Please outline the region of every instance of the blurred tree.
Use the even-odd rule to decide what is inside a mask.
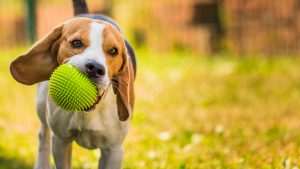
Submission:
[[[36,38],[36,1],[34,0],[26,0],[27,14],[27,23],[26,21],[27,27],[26,26],[27,30],[27,36],[28,40],[30,43],[34,43],[34,42]]]

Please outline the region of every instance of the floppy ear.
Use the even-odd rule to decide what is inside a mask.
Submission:
[[[117,103],[118,115],[120,121],[126,121],[129,117],[131,113],[132,115],[134,100],[134,85],[133,87],[134,80],[134,76],[133,67],[129,57],[125,51],[123,55],[122,53],[123,60],[123,64],[117,76],[118,86],[117,90],[115,90],[117,99]]]
[[[57,53],[59,44],[58,42],[62,34],[63,25],[60,25],[53,30],[47,35],[42,39],[34,44],[30,50],[26,53],[20,56],[11,63],[10,67],[10,71],[15,80],[19,82],[27,85],[31,85],[41,81],[48,80],[50,76],[54,69],[58,66],[57,57]]]

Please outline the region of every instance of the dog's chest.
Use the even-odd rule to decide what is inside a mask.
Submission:
[[[58,136],[63,139],[71,139],[76,141],[80,145],[89,149],[108,146],[112,146],[116,145],[121,144],[127,132],[128,127],[126,122],[122,122],[118,120],[116,102],[116,98],[111,89],[106,96],[97,106],[95,110],[88,112],[67,112],[62,110],[55,105],[51,99],[49,99],[48,104],[48,122],[54,134]]]

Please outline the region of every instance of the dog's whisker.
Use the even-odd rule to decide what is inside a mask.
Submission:
[[[114,76],[115,77],[110,78],[110,80],[118,80],[118,78]]]
[[[113,87],[117,89],[118,93],[123,97],[123,96],[127,96],[122,92],[124,91],[120,90],[119,86],[115,86],[118,84],[115,84],[115,83],[111,81],[110,83]]]
[[[119,92],[119,88],[118,84],[111,82],[109,83],[113,86],[112,87],[116,88]]]
[[[118,89],[120,87],[118,85],[114,83],[110,83],[113,87]]]
[[[61,47],[71,54],[72,55],[76,55],[76,53],[67,48],[62,45],[59,46]],[[53,43],[57,44],[59,42],[57,41]]]
[[[119,89],[119,83],[111,82],[111,83],[113,86],[114,87],[118,89]]]
[[[61,47],[71,54],[74,55],[76,55],[74,52],[67,48],[62,45],[61,46]]]
[[[110,82],[113,84],[118,86],[120,84],[117,82]]]

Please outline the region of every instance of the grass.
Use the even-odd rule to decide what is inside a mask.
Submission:
[[[228,168],[239,169],[258,168],[269,169],[274,168],[297,169],[300,165],[300,68],[299,64],[300,58],[285,57],[277,58],[265,58],[253,57],[243,58],[224,56],[201,57],[187,54],[155,54],[138,51],[138,75],[136,81],[136,101],[135,112],[131,127],[125,143],[125,152],[123,168],[128,169],[148,168],[153,169],[186,169]],[[8,52],[2,51],[0,63],[0,106],[0,169],[25,169],[33,167],[37,150],[37,135],[39,124],[34,105],[35,86],[24,86],[14,81],[8,71],[9,62],[23,50],[13,50]],[[74,144],[72,167],[78,169],[96,168],[99,155],[99,150],[88,151]]]

